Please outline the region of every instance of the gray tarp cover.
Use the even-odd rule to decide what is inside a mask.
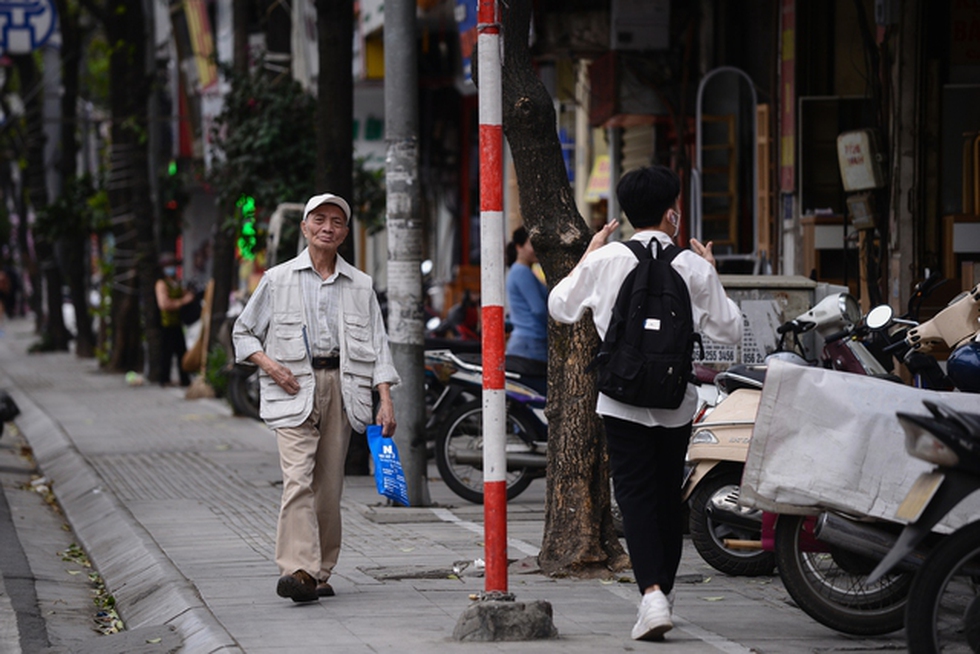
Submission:
[[[822,509],[835,509],[848,513],[890,520],[916,478],[933,466],[907,454],[904,447],[905,434],[895,415],[897,411],[930,415],[921,400],[930,399],[954,409],[980,413],[980,394],[930,391],[860,375],[773,361],[768,369],[742,481],[740,501],[743,505],[779,513],[815,513]],[[980,517],[980,494],[975,493],[962,503],[943,524],[947,528],[955,528]]]

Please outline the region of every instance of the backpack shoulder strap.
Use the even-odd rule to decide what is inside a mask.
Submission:
[[[681,248],[672,243],[662,247],[659,240],[656,240],[658,254],[657,259],[663,257],[663,260],[668,263],[672,262],[674,258],[679,255],[682,250]]]
[[[658,239],[657,243],[658,255],[658,260],[662,257],[664,262],[670,264],[681,252],[683,249],[672,243],[663,248]],[[691,337],[692,343],[698,346],[701,361],[705,358],[705,353],[701,334],[694,330]],[[686,283],[682,279],[681,287],[683,287],[682,299],[689,311],[691,304],[690,295]],[[675,269],[674,274],[679,276]]]

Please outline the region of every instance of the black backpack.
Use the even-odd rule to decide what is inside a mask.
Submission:
[[[617,401],[645,408],[676,409],[682,402],[692,373],[694,345],[698,344],[703,359],[704,353],[701,337],[694,330],[690,298],[686,283],[670,263],[682,250],[672,244],[663,249],[655,236],[646,247],[638,241],[623,242],[640,261],[625,279],[617,297],[605,338],[595,359],[588,369],[598,368],[598,390]],[[651,253],[655,243],[656,257]]]

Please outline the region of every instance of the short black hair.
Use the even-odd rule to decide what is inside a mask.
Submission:
[[[515,229],[512,234],[512,238],[513,242],[517,245],[522,246],[526,243],[529,237],[527,229],[522,225]]]
[[[680,194],[680,180],[675,172],[665,166],[655,165],[630,171],[621,177],[616,190],[620,206],[634,228],[639,229],[657,226],[661,223],[664,213],[673,206]]]

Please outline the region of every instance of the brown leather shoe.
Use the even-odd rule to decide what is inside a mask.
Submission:
[[[316,594],[320,597],[331,597],[335,596],[335,592],[331,585],[325,581],[317,584],[316,589]]]
[[[301,569],[289,575],[284,575],[279,578],[277,585],[277,593],[280,597],[289,598],[296,602],[318,601],[317,586],[316,580],[309,574]]]

